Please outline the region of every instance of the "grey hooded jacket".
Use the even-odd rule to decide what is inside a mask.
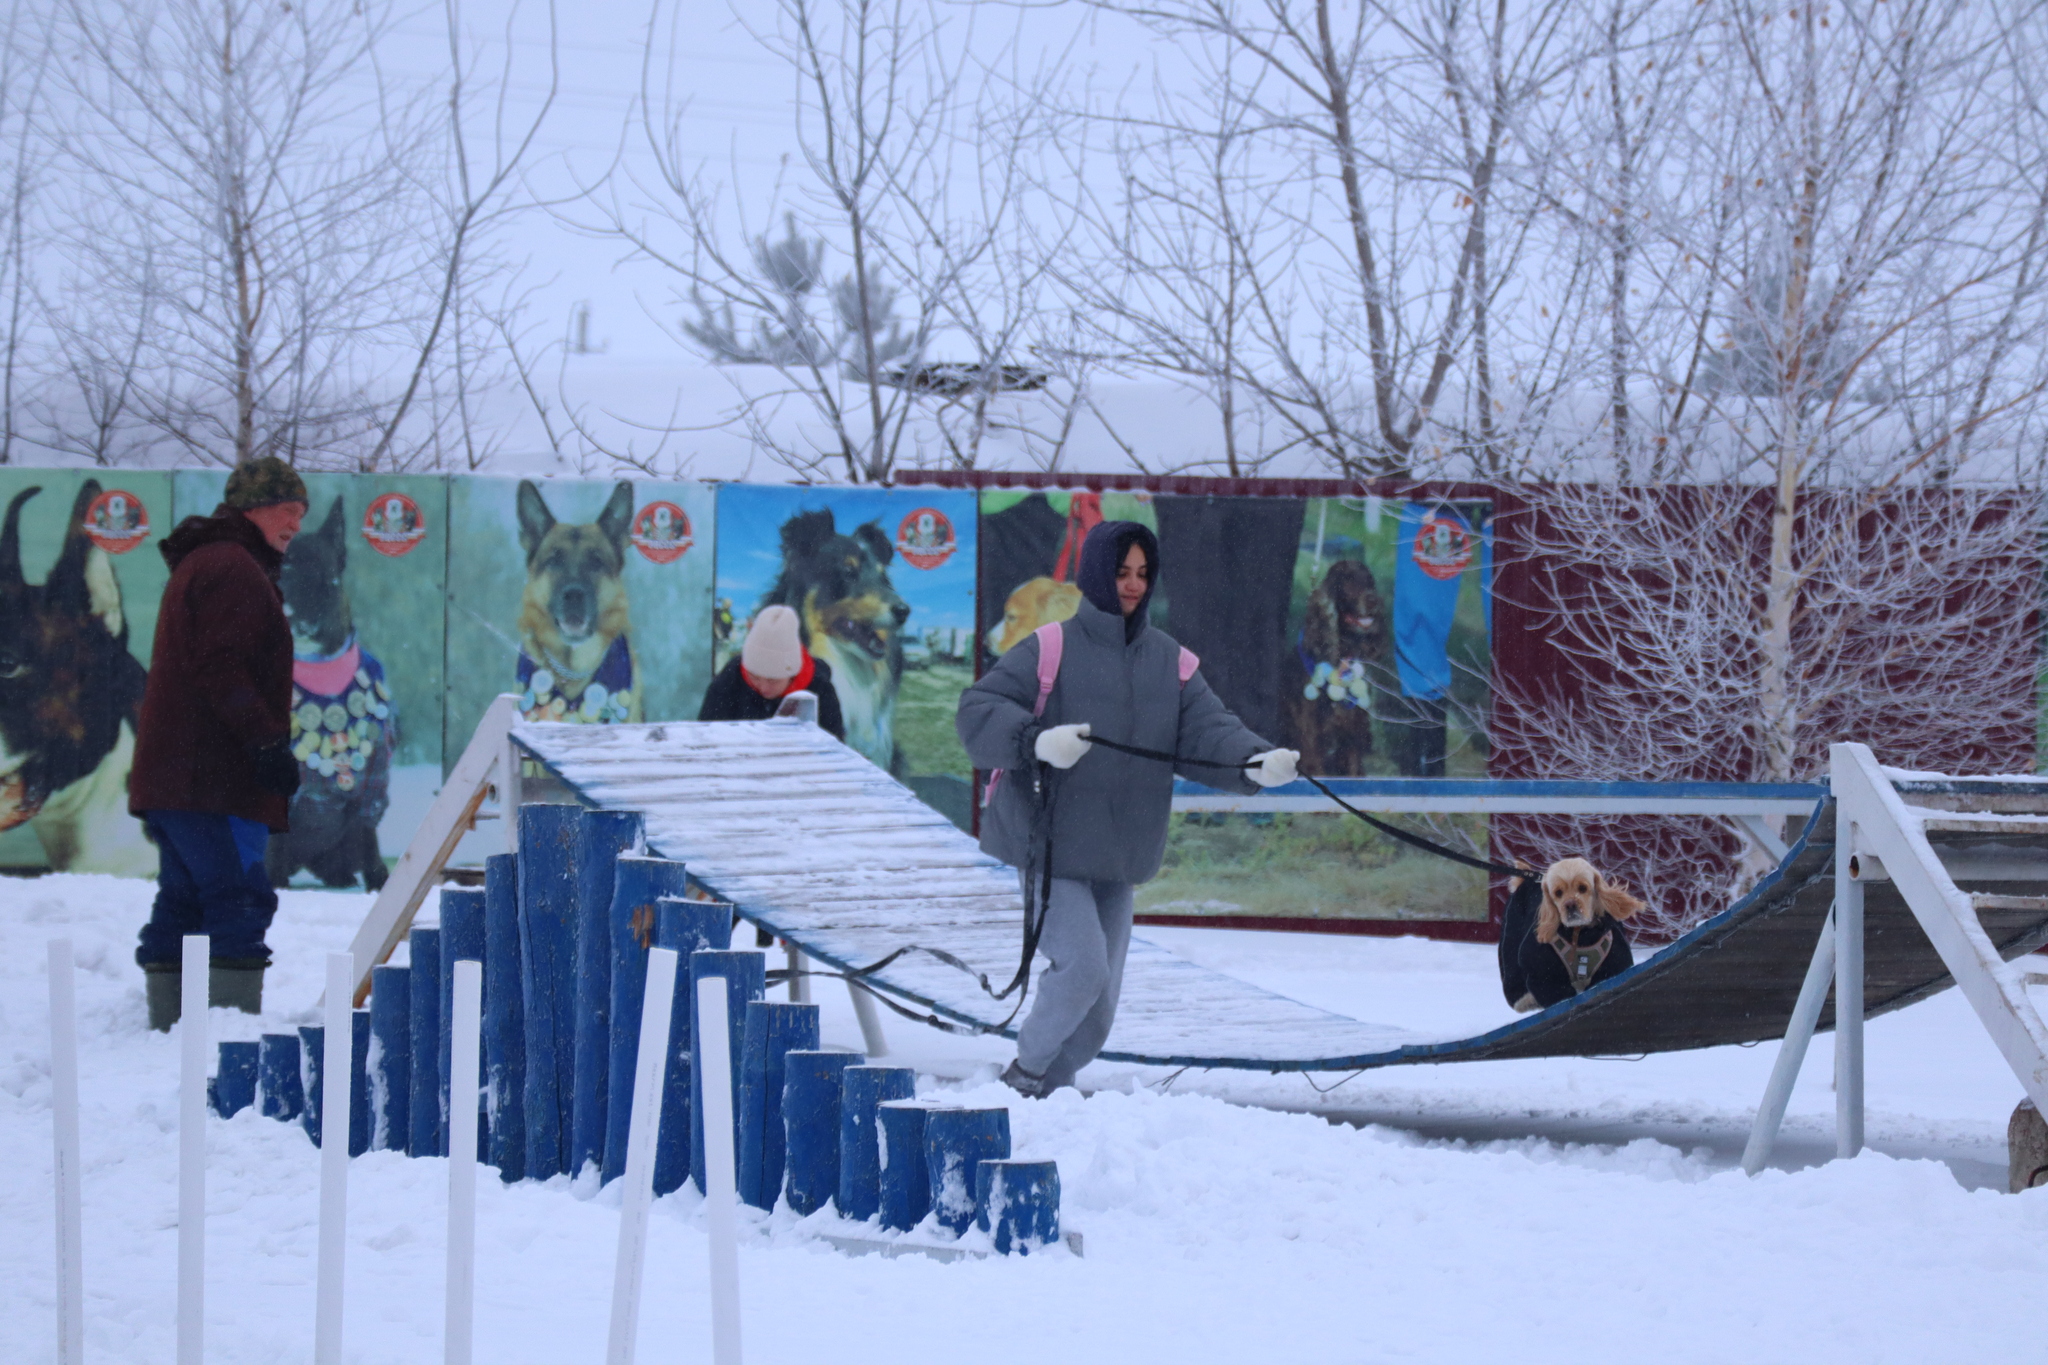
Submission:
[[[1124,620],[1083,600],[1077,615],[1065,623],[1061,667],[1041,718],[1031,714],[1038,692],[1038,641],[1034,635],[1013,648],[961,697],[956,719],[958,736],[977,769],[1006,769],[982,815],[981,849],[1020,869],[1028,864],[1035,806],[1033,743],[1042,728],[1086,722],[1096,736],[1184,757],[1234,764],[1272,747],[1227,710],[1197,670],[1182,687],[1178,677],[1180,646],[1169,635],[1148,626],[1126,644]],[[1097,745],[1067,771],[1050,770],[1052,875],[1061,878],[1141,883],[1157,873],[1163,859],[1174,776],[1163,762],[1119,754]],[[1249,793],[1258,789],[1243,774],[1214,768],[1182,767],[1180,775],[1219,789]]]

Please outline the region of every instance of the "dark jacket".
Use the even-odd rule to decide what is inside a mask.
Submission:
[[[289,736],[293,647],[277,579],[282,559],[248,518],[223,504],[212,516],[186,518],[159,548],[172,570],[159,611],[129,786],[130,811],[175,810],[234,815],[286,831],[288,800],[259,784],[251,757],[254,749]]]
[[[1143,624],[1126,640],[1129,619],[1103,610],[1085,597],[1076,616],[1063,624],[1062,664],[1040,720],[1030,714],[1037,695],[1038,640],[1033,635],[1004,654],[994,668],[962,695],[955,724],[962,743],[977,769],[1007,769],[983,814],[981,846],[989,855],[1021,869],[1029,854],[1035,805],[1031,787],[1034,739],[1043,727],[1086,722],[1098,736],[1187,758],[1236,763],[1273,746],[1241,724],[1212,691],[1198,670],[1182,686],[1178,676],[1180,646],[1169,635]],[[1156,874],[1163,861],[1174,775],[1165,763],[1114,752],[1097,745],[1066,772],[1051,771],[1053,876],[1141,883]],[[1185,767],[1181,775],[1218,789],[1250,793],[1258,788],[1241,774],[1210,768]]]
[[[698,717],[700,721],[755,720],[773,718],[783,697],[769,698],[754,690],[742,675],[741,659],[735,657],[714,678],[706,690]],[[820,727],[843,742],[846,734],[845,724],[828,663],[811,657],[808,662],[813,671],[807,682],[800,673],[788,691],[808,690],[818,697]]]

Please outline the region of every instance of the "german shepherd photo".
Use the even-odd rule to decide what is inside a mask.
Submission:
[[[830,508],[799,512],[781,525],[782,572],[758,605],[786,604],[798,612],[805,648],[830,666],[847,728],[847,744],[893,774],[901,773],[900,753],[895,740],[895,713],[904,667],[902,630],[913,609],[896,591],[888,574],[895,547],[879,522],[870,520],[841,535]]]
[[[397,737],[397,712],[381,661],[360,644],[345,580],[349,528],[343,498],[337,495],[319,528],[293,539],[279,578],[294,645],[291,741],[301,769],[301,785],[290,806],[290,833],[269,840],[265,867],[274,885],[283,886],[304,867],[330,888],[361,885],[379,891],[388,876],[378,841],[378,826],[388,807],[392,749]]]
[[[147,669],[130,653],[128,622],[110,556],[90,540],[85,529],[86,512],[103,489],[96,480],[87,479],[74,498],[58,559],[41,586],[26,583],[22,560],[19,516],[41,486],[26,487],[11,499],[0,527],[0,830],[27,823],[39,838],[51,869],[154,876],[156,854],[126,810],[126,790]]]
[[[592,723],[637,722],[643,717],[638,664],[631,642],[624,559],[634,508],[633,485],[620,480],[595,523],[558,522],[535,482],[521,480],[515,496],[520,543],[526,559],[526,578],[518,623],[520,647],[517,676],[522,690],[521,710],[528,719]]]

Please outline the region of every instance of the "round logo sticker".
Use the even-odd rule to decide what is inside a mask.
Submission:
[[[958,547],[953,527],[949,519],[940,511],[927,507],[911,511],[900,524],[895,547],[905,560],[914,567],[928,570],[938,567],[953,555]]]
[[[375,497],[366,512],[362,530],[363,537],[378,553],[394,557],[406,555],[424,539],[427,530],[424,518],[414,500],[402,493],[386,492]]]
[[[83,529],[91,543],[109,554],[121,554],[133,549],[147,537],[150,528],[146,508],[141,500],[127,491],[115,489],[103,492],[89,504],[84,517]]]
[[[1471,565],[1474,554],[1474,537],[1462,517],[1454,511],[1441,509],[1427,514],[1416,529],[1413,554],[1415,563],[1428,577],[1441,581],[1457,577]]]
[[[643,506],[636,515],[631,527],[630,538],[641,554],[654,563],[667,564],[681,557],[693,544],[693,533],[688,517],[678,505],[667,501],[657,501]]]

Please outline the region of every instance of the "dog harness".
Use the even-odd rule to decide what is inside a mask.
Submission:
[[[1582,946],[1574,942],[1569,944],[1561,937],[1554,939],[1549,946],[1559,955],[1574,994],[1582,992],[1592,981],[1612,950],[1614,933],[1611,927],[1591,945]]]

